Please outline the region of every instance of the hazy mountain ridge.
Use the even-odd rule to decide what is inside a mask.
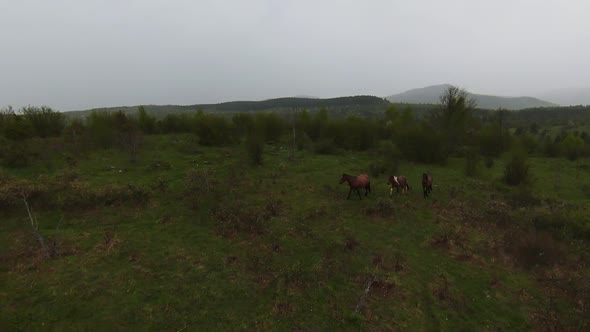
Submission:
[[[468,92],[477,102],[478,108],[487,109],[495,109],[502,108],[510,110],[519,110],[528,108],[547,107],[554,107],[559,105],[532,97],[505,97],[479,94]],[[418,104],[438,104],[440,96],[451,84],[442,84],[440,85],[435,85],[422,88],[413,89],[402,93],[389,96],[385,98],[391,102]]]
[[[347,109],[386,108],[389,103],[387,100],[379,97],[366,95],[359,95],[324,99],[320,98],[306,98],[290,97],[270,99],[261,101],[233,101],[214,104],[174,105],[143,105],[148,113],[163,116],[170,113],[174,113],[191,112],[200,110],[208,112],[237,112],[262,111],[296,109],[307,109],[332,108]],[[65,112],[68,116],[84,116],[93,111],[122,111],[126,113],[137,112],[138,105],[136,106],[130,106],[99,108],[85,110]]]

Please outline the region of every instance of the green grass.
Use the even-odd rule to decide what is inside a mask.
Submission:
[[[547,288],[536,279],[544,270],[528,271],[511,260],[487,254],[487,244],[506,231],[491,221],[470,222],[460,211],[484,211],[487,203],[510,196],[516,190],[500,183],[504,163],[497,161],[492,169],[482,168],[479,178],[464,177],[464,160],[452,159],[445,165],[401,164],[399,172],[410,179],[410,194],[390,197],[386,174],[371,180],[372,193],[361,201],[354,196],[347,200],[348,187],[337,184],[341,174],[366,172],[372,156],[364,152],[325,156],[298,151],[296,161],[290,161],[288,146],[266,146],[263,167],[250,167],[242,147],[208,148],[192,144],[191,136],[149,136],[137,163],[131,163],[118,149],[89,152],[72,171],[77,172],[79,181],[93,188],[130,184],[150,188],[159,180],[167,184],[166,191],[151,189],[147,204],[123,204],[78,210],[35,209],[42,235],[56,240],[60,257],[41,261],[24,208],[5,212],[0,227],[0,330],[247,330],[258,329],[285,330],[524,330],[538,328],[539,320],[530,318],[546,309],[550,296],[558,299],[567,324],[584,321],[574,313],[572,298]],[[539,200],[567,202],[579,220],[588,220],[590,197],[583,187],[590,184],[587,170],[579,167],[590,160],[567,161],[559,159],[532,158],[533,190]],[[39,164],[20,170],[0,170],[22,179],[36,179],[41,173],[50,178],[64,172],[65,165],[56,159],[50,169]],[[260,225],[257,232],[242,229],[220,234],[220,221],[214,212],[240,216]],[[435,187],[430,199],[423,199],[419,180],[424,170],[434,174]],[[192,192],[187,186],[187,173],[193,171],[206,176],[210,182],[210,193],[204,184]],[[457,240],[446,247],[431,244],[438,235],[466,233],[461,250]],[[527,222],[517,216],[527,215],[527,208],[513,207],[510,212],[516,227]],[[370,280],[375,281],[359,313],[353,312]],[[584,243],[577,247],[567,245],[568,255],[575,258],[587,249]],[[169,162],[171,169],[153,169],[156,160]]]

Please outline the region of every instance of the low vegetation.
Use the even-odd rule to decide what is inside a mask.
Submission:
[[[48,109],[7,110],[0,115],[0,247],[0,330],[55,330],[114,329],[195,330],[261,329],[282,330],[583,330],[590,328],[589,248],[590,161],[581,132],[552,143],[559,147],[556,156],[545,156],[545,144],[531,131],[509,129],[502,110],[489,117],[480,116],[460,90],[452,90],[435,113],[418,116],[409,109],[390,108],[378,117],[332,118],[329,111],[214,115],[209,113],[171,114],[159,120],[140,108],[135,114],[96,112],[84,119],[68,120]],[[342,172],[371,174],[371,193],[362,200],[346,200],[348,185],[337,185]],[[389,196],[388,175],[407,175],[410,191]],[[423,172],[433,175],[433,192],[423,199],[421,181]],[[576,158],[570,158],[565,147],[575,146]]]

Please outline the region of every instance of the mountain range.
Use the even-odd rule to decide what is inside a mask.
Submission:
[[[469,96],[476,100],[478,108],[487,109],[496,109],[501,108],[509,110],[519,110],[527,108],[546,107],[554,107],[559,105],[554,103],[532,97],[505,97],[479,94],[468,92]],[[398,94],[388,96],[386,99],[395,103],[422,104],[438,104],[440,101],[440,96],[452,85],[448,84],[442,84],[414,89]]]

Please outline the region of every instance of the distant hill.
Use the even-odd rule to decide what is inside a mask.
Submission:
[[[170,113],[174,113],[191,112],[201,110],[207,112],[235,112],[278,111],[290,110],[294,108],[311,110],[323,108],[330,109],[336,109],[347,112],[359,112],[385,109],[390,103],[386,100],[379,97],[363,95],[364,96],[353,96],[323,99],[317,98],[301,98],[295,97],[279,98],[260,101],[236,101],[213,104],[177,105],[144,105],[147,112],[158,117],[162,117]],[[64,113],[69,116],[84,116],[93,111],[122,111],[126,113],[133,113],[137,111],[137,106],[123,106],[121,107],[98,108],[94,109],[68,112]]]
[[[590,105],[590,88],[563,88],[549,91],[542,93],[537,96],[542,99],[557,103],[564,106]]]
[[[510,110],[519,110],[527,108],[542,107],[553,107],[558,105],[535,98],[531,97],[504,97],[488,95],[484,95],[468,92],[477,102],[478,108],[487,109],[495,109],[502,108]],[[398,94],[386,97],[389,102],[419,104],[438,104],[440,95],[451,85],[448,84],[441,84],[422,88],[414,89]]]

